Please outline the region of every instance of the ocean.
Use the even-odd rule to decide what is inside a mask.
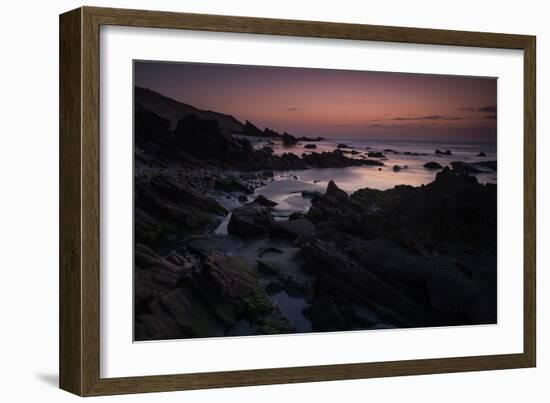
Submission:
[[[331,151],[337,149],[339,144],[344,144],[349,147],[340,149],[350,158],[361,158],[378,159],[385,163],[383,167],[371,166],[359,166],[343,168],[318,168],[281,172],[275,172],[275,180],[256,190],[256,194],[261,194],[279,204],[276,208],[283,220],[289,213],[307,211],[311,202],[300,194],[302,190],[324,192],[330,180],[334,181],[338,187],[350,193],[362,188],[385,190],[401,185],[419,186],[433,181],[438,171],[424,168],[424,164],[433,161],[448,167],[452,161],[461,161],[469,163],[485,161],[495,161],[497,156],[496,143],[462,142],[419,141],[346,139],[329,139],[317,142],[306,142],[293,146],[284,146],[280,141],[271,141],[269,145],[265,139],[252,138],[254,146],[260,148],[267,144],[274,150],[274,154],[293,153],[297,155],[304,153]],[[489,169],[475,175],[480,183],[497,183],[497,173]],[[368,152],[382,152],[385,158],[368,157]],[[452,155],[435,154],[436,150],[444,151],[450,150]],[[306,149],[305,144],[316,144],[316,149]],[[393,168],[395,164],[403,168],[396,172]],[[482,152],[486,156],[479,156]]]

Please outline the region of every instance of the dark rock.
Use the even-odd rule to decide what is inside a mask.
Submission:
[[[249,200],[248,199],[247,196],[243,195],[241,195],[238,197],[238,201],[245,203]]]
[[[301,136],[303,137],[299,137],[300,142],[301,141],[310,142],[319,142],[325,140],[323,137],[309,138],[311,137]]]
[[[285,238],[293,240],[299,238],[303,241],[310,240],[314,238],[316,234],[316,229],[312,222],[304,218],[285,221],[279,221],[272,224],[269,229],[269,236],[275,238]]]
[[[264,135],[263,131],[247,120],[243,128],[241,133],[248,136],[263,137]]]
[[[496,172],[497,170],[497,161],[481,161],[483,162],[478,162],[477,165],[485,167],[490,169]]]
[[[341,150],[335,150],[331,152],[321,152],[323,153],[314,152],[302,155],[302,161],[309,167],[321,168],[340,167],[371,165],[384,166],[383,162],[375,160],[363,160],[346,157]]]
[[[449,156],[453,154],[452,153],[451,150],[448,150],[444,151],[444,152],[438,149],[436,149],[435,154],[441,155],[445,155]]]
[[[258,204],[265,207],[273,207],[277,205],[278,203],[275,202],[266,198],[266,197],[262,195],[258,195],[254,201],[253,202],[253,203]]]
[[[288,218],[290,221],[299,219],[304,218],[304,213],[298,212],[294,212],[290,214]]]
[[[280,134],[277,132],[266,127],[263,132],[264,136],[271,137],[280,137]]]
[[[471,174],[473,174],[481,172],[478,167],[474,164],[467,163],[460,161],[452,161],[451,165],[454,171],[462,173]]]
[[[220,177],[215,179],[214,184],[214,188],[220,190],[228,192],[241,192],[247,194],[252,194],[253,190],[248,187],[248,186],[237,179],[233,177]]]
[[[394,165],[392,169],[393,169],[394,172],[399,172],[402,168],[398,165]]]
[[[159,173],[149,178],[135,178],[135,233],[137,242],[153,246],[161,244],[172,239],[175,233],[186,232],[192,234],[202,233],[217,226],[227,212],[218,202],[198,192],[193,184],[184,179]]]
[[[442,165],[436,162],[432,161],[432,162],[425,163],[423,166],[428,169],[436,169],[438,170],[443,168]]]
[[[315,191],[311,191],[305,190],[301,192],[302,197],[304,198],[308,198],[321,197],[323,194],[321,192]]]
[[[240,207],[233,211],[227,227],[228,233],[237,236],[244,238],[249,238],[267,235],[268,229],[269,227],[274,221],[268,208],[255,203],[250,203]]]
[[[450,163],[454,171],[467,174],[474,174],[491,171],[497,171],[497,165],[496,161],[484,161],[478,162],[468,163],[461,161],[455,161]]]
[[[371,158],[385,158],[385,155],[381,152],[373,151],[369,151],[367,155]]]
[[[313,329],[317,331],[338,331],[345,330],[349,328],[344,317],[332,297],[321,295],[313,301],[313,304],[307,308],[305,312],[311,320]]]
[[[274,172],[272,171],[265,171],[261,173],[261,176],[264,178],[273,178],[274,176]]]
[[[259,255],[259,257],[262,257],[267,254],[273,253],[280,254],[284,252],[281,249],[273,247],[264,247],[266,248],[262,248],[258,249]]]
[[[306,149],[315,149],[318,147],[314,144],[307,144],[303,147]]]
[[[357,303],[368,303],[379,307],[384,314],[393,321],[407,326],[411,326],[424,324],[428,313],[424,307],[407,296],[400,294],[390,283],[385,281],[369,270],[362,267],[347,257],[343,251],[336,248],[334,244],[317,240],[301,248],[308,260],[307,268],[316,274],[319,298],[329,295],[334,295],[345,305]],[[323,289],[322,295],[319,289]]]
[[[337,146],[338,149],[345,148],[349,148],[347,144],[343,143],[339,143]]]
[[[262,273],[269,275],[281,275],[281,271],[282,272],[280,268],[277,264],[272,261],[268,259],[264,260],[258,260],[258,270]]]
[[[182,266],[185,269],[189,269],[193,267],[193,263],[189,261],[186,257],[182,256],[175,251],[171,251],[166,257],[166,260],[178,266]]]
[[[485,152],[480,152],[478,155],[478,157],[486,157],[487,156]]]
[[[348,199],[348,195],[345,191],[341,190],[331,179],[328,184],[325,194],[325,198],[334,200],[339,201],[345,201]]]
[[[288,146],[292,146],[298,144],[298,139],[295,137],[285,132],[282,136],[283,145]]]

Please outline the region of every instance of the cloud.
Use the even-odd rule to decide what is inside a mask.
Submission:
[[[481,112],[491,113],[493,114],[497,112],[497,107],[495,106],[484,106],[486,107],[479,108],[478,111]]]
[[[497,107],[495,106],[486,106],[482,107],[464,107],[458,108],[459,110],[469,112],[479,112],[495,114],[497,111]]]
[[[404,116],[392,118],[391,120],[400,121],[416,121],[423,120],[442,121],[440,120],[447,121],[461,120],[464,118],[462,117],[453,116],[431,115],[426,115],[424,116],[417,116],[407,117],[409,116],[404,117]]]
[[[393,130],[406,129],[415,128],[415,129],[428,127],[424,124],[397,123],[391,123],[387,124],[381,123],[368,123],[362,126],[370,129],[374,128],[376,129]]]

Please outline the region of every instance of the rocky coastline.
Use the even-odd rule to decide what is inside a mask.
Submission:
[[[349,194],[331,180],[323,192],[303,190],[299,195],[310,203],[309,209],[282,217],[276,215],[277,202],[257,194],[256,190],[275,180],[276,173],[300,169],[372,166],[386,168],[383,154],[372,151],[362,157],[348,157],[344,146],[329,152],[313,152],[299,156],[293,153],[275,155],[270,147],[254,148],[246,136],[276,138],[281,141],[311,143],[323,139],[301,138],[258,128],[250,122],[242,124],[227,115],[201,111],[186,105],[156,100],[156,95],[139,90],[135,108],[135,263],[134,272],[135,340],[149,340],[305,332],[485,324],[496,322],[496,185],[479,183],[473,174],[482,169],[496,170],[496,163],[475,164],[457,161],[446,167],[429,167],[439,171],[432,183],[416,187],[401,185],[388,190],[361,189]],[[215,232],[225,223],[224,233]]]

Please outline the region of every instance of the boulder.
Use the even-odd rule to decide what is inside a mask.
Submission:
[[[269,226],[274,222],[269,209],[256,203],[249,203],[251,204],[246,204],[234,210],[229,221],[227,229],[228,233],[243,238],[252,238],[267,235]]]
[[[296,145],[298,143],[298,139],[295,137],[285,132],[284,134],[283,132],[282,139],[283,145],[288,146]]]
[[[437,162],[431,161],[432,162],[425,163],[423,166],[428,169],[436,169],[438,170],[443,168],[442,165]]]
[[[442,151],[438,149],[436,149],[435,152],[435,154],[440,155],[445,155],[449,156],[453,154],[452,153],[451,150]]]

